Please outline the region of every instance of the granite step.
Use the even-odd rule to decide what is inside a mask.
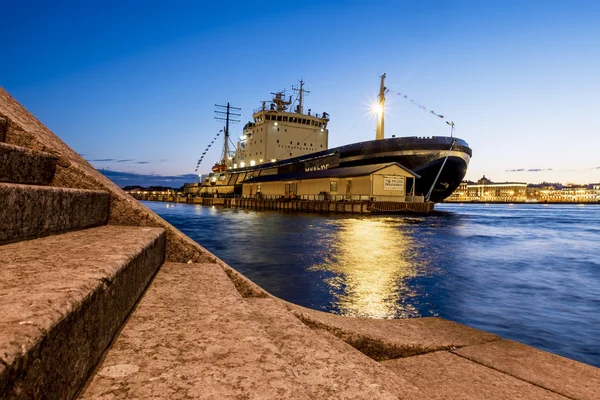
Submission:
[[[299,319],[310,327],[327,331],[338,337],[372,358],[379,361],[401,357],[407,357],[442,350],[448,350],[500,340],[499,336],[450,321],[435,317],[386,320],[342,316],[316,311],[288,303],[288,307]]]
[[[409,381],[420,389],[422,399],[444,400],[449,399],[477,400],[484,399],[511,400],[565,400],[569,398],[471,361],[447,351],[438,351],[427,354],[385,361],[381,363],[403,379]]]
[[[248,298],[244,300],[250,305],[256,316],[268,333],[270,338],[277,346],[287,362],[292,366],[298,378],[315,399],[363,399],[367,400],[380,399],[418,399],[423,398],[418,388],[338,338],[327,332],[317,333],[304,324],[289,311],[279,299],[269,298]]]
[[[4,142],[6,139],[6,133],[8,125],[8,122],[6,118],[4,118],[0,117],[0,142]]]
[[[107,224],[109,213],[110,197],[108,192],[43,186],[35,186],[6,183],[0,183],[0,224],[3,228],[0,232],[0,244],[15,241],[45,236],[51,234],[103,225]]]
[[[40,151],[33,150],[18,146],[0,142],[0,182],[43,185],[50,183],[54,175],[58,158],[52,154]]]
[[[459,349],[452,352],[465,358],[503,373],[563,395],[572,399],[591,400],[600,399],[600,368],[585,364],[543,351],[534,348],[511,340],[503,340]]]
[[[216,264],[187,264],[165,263],[160,270],[79,397],[83,399],[112,398],[127,399],[184,399],[199,398],[222,399],[306,399],[311,398],[282,356],[222,268]]]
[[[80,389],[136,303],[139,297],[164,260],[165,235],[163,228],[148,228],[117,226],[104,226],[0,246],[0,399],[29,398],[72,398]]]

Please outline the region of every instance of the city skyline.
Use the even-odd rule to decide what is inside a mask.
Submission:
[[[52,7],[39,3],[9,5],[6,31],[20,33],[3,37],[3,50],[10,63],[0,64],[0,84],[62,139],[98,168],[121,173],[134,180],[136,175],[190,176],[203,150],[223,126],[213,119],[214,104],[230,103],[242,109],[242,123],[231,128],[232,138],[239,136],[243,124],[269,93],[293,86],[302,78],[308,83],[307,108],[330,113],[330,147],[375,139],[375,119],[369,114],[369,104],[377,95],[380,74],[387,73],[386,137],[450,135],[445,119],[456,122],[456,135],[469,143],[474,153],[466,178],[475,182],[484,174],[495,181],[586,183],[600,182],[600,136],[594,120],[600,89],[600,29],[595,22],[600,15],[600,5],[590,1],[543,1],[488,3],[469,1],[414,3],[384,1],[375,6],[357,1],[320,3],[311,1],[264,7],[242,1],[229,7],[182,2],[168,7],[159,2],[147,2],[143,8],[114,2],[62,3],[63,7]],[[198,171],[205,174],[219,157],[220,148],[215,143]],[[442,120],[416,107],[415,102],[446,117]]]

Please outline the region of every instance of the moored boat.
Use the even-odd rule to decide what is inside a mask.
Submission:
[[[459,185],[465,176],[472,152],[465,140],[449,136],[384,138],[384,113],[385,97],[384,74],[381,80],[379,103],[380,109],[376,139],[332,148],[328,147],[328,113],[314,113],[309,108],[305,114],[303,107],[304,82],[300,81],[299,88],[293,88],[299,94],[294,102],[291,95],[288,100],[282,92],[273,93],[273,100],[268,104],[262,101],[262,106],[253,113],[253,120],[245,124],[242,135],[233,151],[228,151],[229,135],[229,123],[225,129],[224,139],[226,144],[222,158],[199,188],[200,194],[213,196],[216,192],[220,196],[241,195],[243,181],[259,176],[292,173],[389,162],[396,162],[416,173],[420,178],[416,180],[414,193],[424,196],[427,201],[440,202],[450,195]]]

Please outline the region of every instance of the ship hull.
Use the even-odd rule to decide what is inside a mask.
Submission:
[[[403,137],[355,143],[286,160],[245,168],[230,169],[226,173],[226,179],[219,179],[224,184],[230,186],[234,193],[241,193],[241,179],[264,174],[286,174],[318,169],[327,169],[392,162],[396,162],[411,170],[420,176],[416,181],[415,194],[426,196],[431,189],[430,201],[441,202],[455,191],[465,177],[472,152],[467,143],[462,139],[447,137],[433,137],[429,138]],[[412,187],[408,187],[407,192],[412,191]]]

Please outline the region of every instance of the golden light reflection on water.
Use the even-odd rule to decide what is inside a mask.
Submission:
[[[325,271],[333,273],[333,277],[326,280],[337,301],[334,305],[342,315],[347,315],[374,318],[398,318],[419,316],[418,311],[406,299],[416,296],[415,291],[404,284],[406,280],[417,275],[417,266],[411,261],[415,248],[409,237],[398,228],[398,223],[388,223],[384,220],[350,219],[345,221],[344,227],[336,231],[324,263],[312,266],[311,270]]]

